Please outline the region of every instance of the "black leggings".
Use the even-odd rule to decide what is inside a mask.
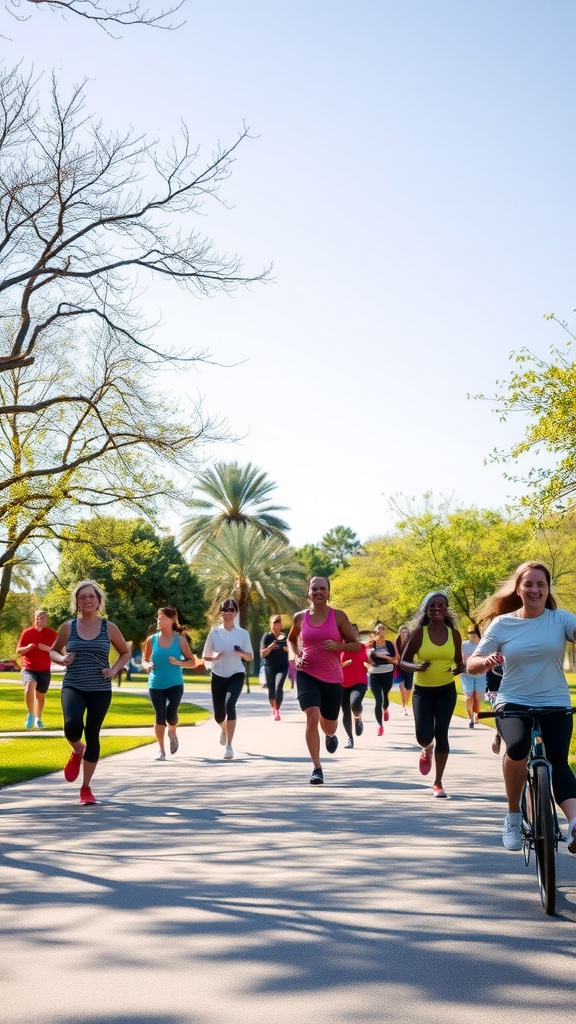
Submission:
[[[280,708],[283,700],[283,689],[285,680],[288,672],[288,668],[282,669],[274,668],[266,665],[264,666],[266,682],[270,702],[274,701],[278,709]]]
[[[236,704],[242,690],[245,678],[245,672],[238,672],[229,677],[219,677],[213,671],[211,679],[211,690],[214,712],[214,717],[217,723],[222,724],[226,718],[230,721],[237,719]]]
[[[66,685],[61,691],[61,702],[64,718],[64,732],[67,739],[71,744],[80,740],[84,731],[86,746],[83,759],[93,764],[98,761],[100,753],[100,730],[111,702],[112,694],[111,690],[99,691],[82,691]],[[86,714],[86,719],[84,724],[84,714]]]
[[[357,718],[363,711],[362,702],[367,690],[367,684],[355,684],[351,687],[342,687],[342,719],[345,730],[348,736],[352,739],[352,712]]]
[[[383,725],[382,709],[387,710],[389,706],[389,693],[393,684],[393,671],[386,673],[369,674],[369,685],[375,700],[375,716],[379,726]]]
[[[546,750],[546,756],[552,767],[552,778],[555,800],[559,804],[570,798],[576,797],[576,779],[568,762],[569,750],[573,726],[573,717],[559,708],[554,714],[546,713],[540,717],[542,736]],[[513,761],[520,761],[527,757],[531,742],[531,718],[496,718],[497,729],[506,744],[506,756]],[[504,709],[523,711],[523,706],[514,704],[506,704]]]
[[[164,725],[176,726],[178,722],[178,710],[184,691],[184,685],[178,684],[164,689],[156,688],[150,688],[149,693],[150,699],[155,711],[156,718],[155,719],[156,725]]]
[[[437,753],[449,754],[448,729],[457,701],[456,685],[453,681],[446,685],[427,687],[415,685],[413,699],[413,710],[417,742],[422,747],[429,747],[434,740]]]

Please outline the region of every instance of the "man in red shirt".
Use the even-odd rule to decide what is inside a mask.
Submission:
[[[45,696],[50,683],[50,670],[51,664],[50,651],[58,633],[47,626],[48,617],[45,610],[37,610],[34,615],[34,626],[23,631],[18,643],[17,652],[22,658],[22,677],[24,682],[26,706],[28,713],[25,722],[25,729],[32,729],[35,723],[38,729],[43,729],[42,715],[45,702]]]

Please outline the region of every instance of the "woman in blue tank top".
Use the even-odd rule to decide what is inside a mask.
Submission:
[[[146,640],[142,665],[143,670],[149,672],[149,695],[155,711],[155,733],[159,746],[159,752],[154,760],[161,761],[166,760],[165,745],[165,732],[168,723],[168,735],[171,754],[176,754],[179,744],[176,730],[178,722],[178,709],[184,692],[183,667],[194,668],[203,666],[203,662],[195,658],[184,634],[184,627],[179,624],[177,610],[171,607],[165,606],[157,610],[157,632],[148,636]]]
[[[85,804],[96,804],[90,785],[100,753],[100,731],[111,701],[111,680],[124,666],[131,656],[128,646],[117,626],[102,617],[105,610],[105,594],[93,580],[83,580],[75,587],[72,596],[71,607],[76,616],[61,626],[51,652],[52,661],[66,666],[61,693],[65,735],[73,750],[64,770],[65,780],[74,783],[83,767],[83,779],[80,791],[80,803]],[[119,656],[111,667],[109,658],[111,645]],[[83,733],[87,744],[81,742]]]

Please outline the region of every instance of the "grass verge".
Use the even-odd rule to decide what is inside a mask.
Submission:
[[[70,748],[65,738],[46,737],[39,734],[23,738],[8,738],[0,739],[0,788],[62,770],[69,756]],[[106,736],[101,738],[101,757],[106,757],[155,742],[154,734],[148,736]]]
[[[105,728],[129,729],[139,727],[153,726],[154,714],[148,695],[131,694],[113,689],[111,706],[104,723]],[[23,731],[26,712],[22,683],[5,683],[0,686],[0,733],[7,732]],[[44,727],[49,730],[61,730],[63,725],[60,701],[60,690],[50,689],[47,694],[43,718]],[[194,704],[182,703],[179,710],[180,725],[193,725],[210,717],[208,712]]]

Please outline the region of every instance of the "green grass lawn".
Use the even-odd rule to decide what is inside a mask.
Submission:
[[[69,756],[70,746],[64,738],[47,737],[36,733],[24,738],[0,738],[0,788],[13,784],[62,770]],[[105,736],[101,738],[101,757],[107,757],[137,747],[154,743],[155,739],[152,730],[150,736]]]
[[[153,708],[147,695],[130,694],[114,689],[112,693],[112,702],[104,724],[105,728],[129,729],[139,727],[153,726],[154,718]],[[0,682],[0,733],[5,732],[24,731],[26,711],[22,684]],[[63,726],[60,702],[60,690],[50,689],[47,696],[43,717],[44,727],[49,730],[61,730]],[[208,712],[194,704],[181,703],[179,711],[180,725],[193,725],[210,717]]]

